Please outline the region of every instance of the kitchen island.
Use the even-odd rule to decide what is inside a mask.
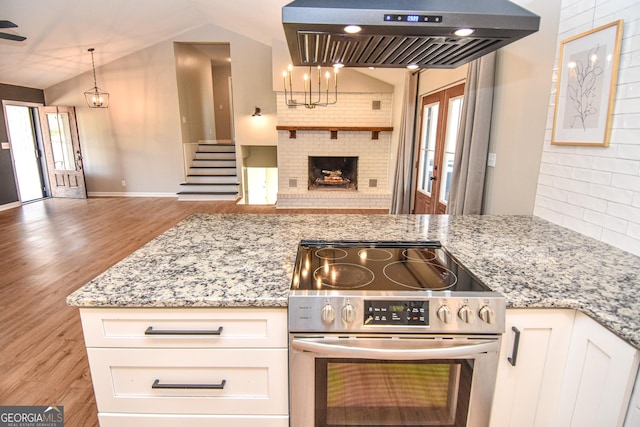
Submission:
[[[606,425],[620,425],[640,415],[640,388],[630,397],[640,357],[640,318],[634,309],[640,305],[640,258],[536,217],[524,216],[293,215],[193,214],[106,271],[66,298],[69,305],[79,306],[101,427],[170,425],[284,427],[289,426],[287,302],[299,240],[440,240],[453,256],[493,290],[504,294],[507,304],[506,329],[503,335],[490,426],[533,425],[535,419],[547,426],[562,418],[562,425]],[[523,348],[515,365],[518,341]]]
[[[440,240],[452,254],[490,288],[505,295],[508,308],[569,308],[581,311],[636,348],[640,348],[640,317],[635,309],[640,305],[640,258],[536,217],[522,216],[310,215],[263,215],[197,214],[187,218],[82,287],[67,298],[68,305],[83,307],[121,308],[232,307],[285,307],[298,243],[302,239],[419,240]]]

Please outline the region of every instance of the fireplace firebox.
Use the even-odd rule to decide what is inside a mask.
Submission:
[[[314,156],[308,156],[309,163],[308,172],[309,176],[308,187],[309,190],[357,190],[357,179],[358,157],[332,157],[326,156],[322,157]]]

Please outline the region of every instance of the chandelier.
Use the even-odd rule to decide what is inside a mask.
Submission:
[[[84,92],[85,98],[87,103],[90,108],[108,108],[109,100],[109,93],[102,90],[97,87],[95,68],[94,57],[94,47],[87,50],[91,53],[93,74],[94,87],[88,91]]]
[[[321,66],[317,66],[317,93],[313,90],[312,75],[312,66],[309,67],[309,74],[305,73],[303,77],[304,83],[304,102],[297,102],[293,97],[293,75],[292,77],[293,66],[290,64],[287,71],[283,71],[283,79],[285,95],[285,102],[287,106],[304,106],[305,108],[312,109],[318,106],[323,107],[337,103],[338,93],[338,69],[342,67],[342,64],[336,64],[333,68],[333,95],[330,101],[330,80],[331,74],[328,70],[324,76],[325,95],[323,103],[322,84],[322,73]]]

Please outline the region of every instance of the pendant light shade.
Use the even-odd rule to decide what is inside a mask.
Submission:
[[[91,53],[94,87],[88,91],[84,92],[85,98],[87,103],[90,108],[108,108],[109,102],[109,93],[97,87],[95,68],[94,57],[93,53],[95,49],[91,48],[87,50]]]

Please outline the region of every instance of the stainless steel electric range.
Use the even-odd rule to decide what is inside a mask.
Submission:
[[[502,295],[489,289],[462,265],[437,241],[302,241],[299,246],[289,300],[291,426],[471,426],[488,426],[496,373],[501,336],[504,331],[505,301]]]

